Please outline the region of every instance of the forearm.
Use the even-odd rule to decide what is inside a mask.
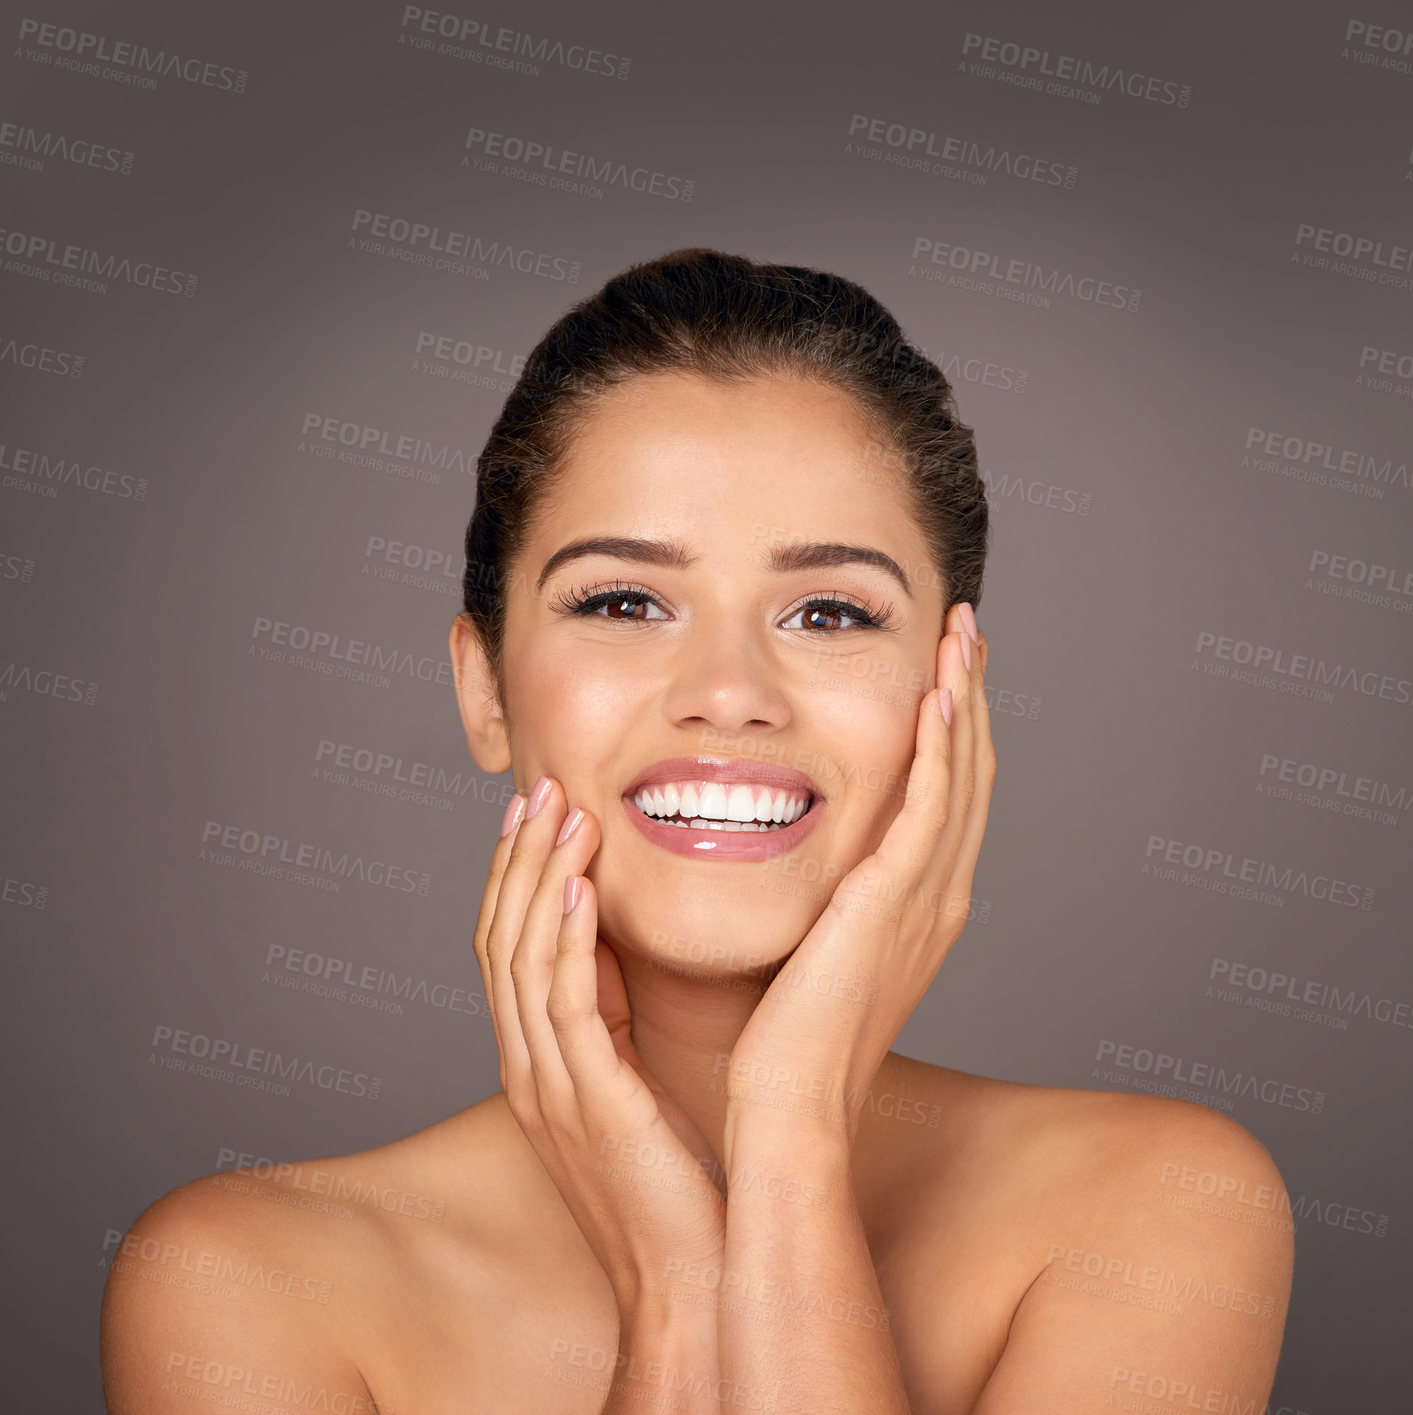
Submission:
[[[666,1297],[634,1307],[621,1315],[618,1351],[605,1404],[601,1408],[604,1415],[642,1415],[646,1411],[668,1411],[678,1415],[714,1415],[730,1401],[723,1396],[717,1346],[716,1313],[710,1308],[679,1304]]]
[[[722,1377],[736,1385],[775,1396],[765,1407],[778,1412],[847,1412],[851,1415],[907,1415],[908,1405],[895,1346],[851,1181],[848,1136],[841,1125],[751,1107],[744,1101],[730,1121],[725,1269],[720,1282],[718,1322]]]

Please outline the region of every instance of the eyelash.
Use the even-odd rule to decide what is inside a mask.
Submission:
[[[563,591],[552,601],[551,608],[558,613],[574,616],[591,617],[608,604],[629,600],[661,604],[655,595],[640,586],[616,580],[610,587],[590,593]],[[788,617],[792,618],[802,610],[821,608],[843,613],[857,621],[851,628],[893,630],[893,606],[886,602],[876,614],[854,600],[834,592],[824,595],[811,597],[795,608]],[[803,632],[815,634],[838,634],[848,630],[807,628]],[[653,622],[621,619],[612,622]]]

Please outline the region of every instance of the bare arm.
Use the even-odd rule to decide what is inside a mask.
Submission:
[[[852,1415],[908,1415],[909,1406],[884,1304],[851,1181],[848,1132],[832,1122],[749,1110],[735,1116],[730,1133],[726,1251],[719,1318],[722,1367],[728,1378],[746,1388],[774,1394],[774,1411],[848,1412]]]
[[[1111,1180],[1095,1190],[1091,1207],[1052,1231],[1040,1267],[1017,1309],[1004,1350],[971,1415],[1014,1415],[1043,1408],[1049,1415],[1081,1415],[1112,1408],[1260,1412],[1266,1407],[1281,1347],[1293,1266],[1293,1225],[1282,1179],[1266,1149],[1238,1124],[1212,1111],[1183,1102],[1135,1099],[1124,1154],[1114,1153]],[[1226,1196],[1219,1204],[1200,1200],[1198,1183],[1184,1187],[1184,1176],[1200,1177]]]
[[[100,1329],[100,1356],[108,1415],[195,1415],[219,1395],[277,1407],[290,1390],[327,1391],[325,1408],[345,1410],[350,1415],[371,1415],[377,1408],[354,1360],[330,1344],[341,1295],[337,1279],[297,1263],[256,1253],[198,1182],[172,1191],[141,1214],[116,1250],[104,1292]]]

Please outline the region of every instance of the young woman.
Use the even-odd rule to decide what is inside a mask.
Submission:
[[[530,358],[485,447],[467,543],[465,607],[450,629],[459,708],[474,762],[518,785],[493,856],[473,939],[499,1043],[501,1091],[426,1130],[368,1153],[208,1176],[174,1189],[139,1216],[107,1283],[103,1327],[104,1382],[113,1415],[176,1415],[217,1399],[241,1409],[396,1413],[784,1410],[929,1415],[1076,1415],[1101,1409],[1260,1412],[1274,1378],[1291,1279],[1291,1234],[1192,1199],[1213,1175],[1226,1192],[1279,1194],[1282,1181],[1266,1150],[1230,1118],[1182,1101],[1007,1083],[912,1060],[888,1049],[964,928],[996,768],[984,691],[989,647],[976,622],[989,519],[973,441],[944,378],[863,288],[831,275],[693,248],[630,268],[557,321]]]

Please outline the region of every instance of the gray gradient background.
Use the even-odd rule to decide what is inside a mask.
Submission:
[[[519,5],[457,14],[632,59],[622,80],[550,63],[526,74],[402,46],[398,4],[75,4],[45,18],[249,71],[243,94],[166,77],[151,91],[43,63],[18,35],[27,9],[5,6],[0,121],[133,152],[127,176],[49,157],[37,171],[0,145],[1,227],[198,274],[192,299],[111,279],[104,294],[28,277],[0,252],[0,341],[83,356],[79,378],[1,358],[0,657],[6,808],[3,846],[9,1219],[14,1258],[3,1334],[11,1402],[37,1410],[98,1410],[97,1311],[112,1241],[154,1197],[243,1153],[289,1160],[344,1153],[401,1137],[487,1095],[498,1082],[487,1020],[423,1001],[385,1012],[265,982],[268,950],[287,947],[480,994],[470,933],[509,782],[475,773],[446,681],[351,682],[251,656],[260,616],[371,641],[442,664],[474,479],[452,470],[430,485],[300,452],[302,419],[312,412],[464,449],[471,464],[509,387],[477,387],[421,371],[415,346],[424,331],[523,356],[554,317],[631,261],[697,243],[846,274],[876,293],[928,351],[1025,372],[1023,393],[953,378],[992,488],[996,536],[978,619],[992,640],[993,722],[1001,769],[975,890],[981,908],[898,1044],[933,1062],[1039,1084],[1144,1089],[1148,1074],[1099,1068],[1103,1042],[1127,1043],[1325,1095],[1321,1114],[1237,1094],[1230,1112],[1269,1147],[1302,1205],[1293,1303],[1271,1410],[1397,1409],[1409,1385],[1409,1027],[1353,1015],[1344,1030],[1206,996],[1216,958],[1405,1004],[1413,1000],[1408,863],[1413,597],[1326,594],[1308,568],[1318,552],[1413,571],[1410,378],[1361,383],[1361,349],[1413,353],[1413,291],[1299,263],[1300,223],[1413,245],[1413,65],[1355,63],[1348,23],[1398,25],[1396,5],[870,5],[847,15],[804,6]],[[488,280],[462,278],[350,249],[350,218],[360,206],[580,263],[575,284],[494,266]],[[471,125],[656,170],[695,185],[690,203],[611,186],[597,200],[459,166]],[[403,865],[432,877],[425,897],[347,879],[331,894],[201,859],[208,820]],[[286,1097],[161,1068],[151,1060],[163,1025],[382,1077],[377,1101],[300,1084]],[[969,31],[1189,85],[1187,107],[1107,93],[1094,105],[961,71]],[[846,150],[855,113],[1076,167],[1072,189],[992,174],[984,186],[913,171]],[[909,274],[920,236],[1142,290],[1134,312],[1058,295],[1036,307]],[[1369,911],[1289,893],[1277,906],[1143,873],[1152,835],[1372,888]],[[1205,671],[1204,632],[1389,676],[1391,697],[1341,687],[1325,702]],[[1242,464],[1252,427],[1394,463],[1375,497]],[[1267,755],[1390,783],[1392,823],[1257,793]],[[321,779],[320,741],[366,748],[444,771],[451,811]],[[62,484],[53,498],[14,484],[15,447],[149,481],[145,501]],[[376,578],[366,546],[376,536],[442,552],[452,572],[405,584]],[[91,704],[37,690],[44,669],[99,686]]]

